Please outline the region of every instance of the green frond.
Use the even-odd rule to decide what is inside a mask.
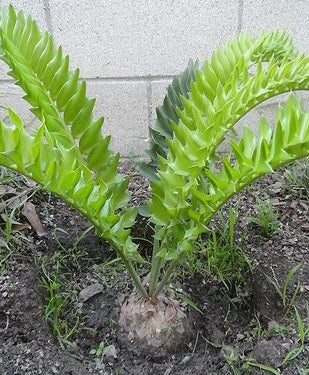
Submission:
[[[207,171],[206,176],[208,180],[207,184],[199,185],[192,192],[192,197],[202,203],[204,212],[198,217],[205,225],[211,219],[213,212],[217,212],[219,208],[235,194],[255,180],[266,174],[274,171],[280,167],[297,159],[305,157],[309,155],[309,113],[302,111],[300,101],[293,93],[289,98],[284,109],[280,108],[277,115],[277,120],[273,130],[266,119],[262,117],[259,123],[259,136],[255,136],[252,130],[247,127],[244,128],[243,135],[239,142],[231,141],[232,153],[227,157],[221,158],[222,164],[221,170],[217,171]]]
[[[188,97],[191,81],[195,81],[195,73],[198,67],[198,61],[194,61],[190,60],[187,67],[179,76],[174,78],[171,84],[167,88],[167,94],[166,94],[162,105],[156,108],[156,114],[157,116],[153,126],[149,127],[150,144],[150,148],[147,152],[150,157],[151,161],[140,165],[140,170],[143,175],[152,179],[156,179],[155,175],[158,165],[157,156],[159,155],[166,156],[168,148],[166,142],[166,138],[172,138],[173,134],[173,130],[171,125],[171,121],[178,122],[179,118],[177,112],[177,108],[183,108],[180,98],[181,96]]]
[[[263,116],[260,121],[259,134],[257,138],[249,127],[245,127],[242,138],[238,143],[231,141],[232,153],[227,157],[221,157],[222,166],[219,171],[206,169],[202,177],[194,170],[198,167],[189,164],[195,156],[190,156],[190,160],[182,155],[187,168],[196,177],[192,178],[177,171],[172,191],[167,191],[168,175],[172,176],[172,168],[177,169],[172,163],[166,171],[159,171],[160,180],[152,183],[153,198],[149,205],[149,209],[156,224],[167,226],[171,228],[180,220],[190,228],[198,224],[202,231],[213,216],[226,201],[243,188],[262,176],[277,169],[282,166],[297,159],[309,156],[309,114],[302,111],[299,99],[292,94],[288,100],[285,108],[278,111],[276,124],[273,130]],[[171,154],[178,151],[171,149]],[[183,184],[183,188],[179,187]]]
[[[112,242],[121,256],[125,252],[129,255],[136,252],[136,246],[131,241],[129,228],[133,223],[137,213],[135,209],[120,210],[127,205],[129,198],[127,191],[128,181],[117,174],[119,155],[114,156],[109,149],[110,137],[102,137],[103,118],[94,119],[92,114],[95,100],[87,98],[85,81],[79,81],[79,70],[69,71],[69,57],[63,55],[62,48],[56,49],[51,36],[47,33],[42,34],[39,30],[37,24],[30,16],[26,18],[21,11],[17,14],[12,6],[8,8],[0,7],[0,58],[5,61],[11,70],[10,74],[25,93],[24,99],[30,103],[33,112],[42,124],[33,134],[27,133],[21,120],[13,111],[9,110],[11,125],[0,124],[1,136],[0,163],[29,177],[41,184],[48,190],[54,192],[72,205],[87,217],[95,226],[100,234]]]
[[[251,76],[248,75],[248,67],[239,67],[239,71],[230,79],[234,82],[228,88],[221,85],[217,85],[217,93],[213,102],[209,101],[202,86],[197,83],[193,83],[189,99],[185,101],[185,108],[180,115],[181,117],[181,132],[186,139],[186,143],[182,144],[181,138],[174,134],[174,140],[169,143],[171,148],[176,148],[180,146],[183,152],[189,159],[187,163],[191,164],[190,171],[194,167],[201,168],[206,167],[211,160],[219,145],[224,139],[226,134],[236,123],[241,118],[253,108],[267,99],[280,94],[294,90],[303,90],[309,88],[309,57],[299,55],[292,60],[285,59],[278,64],[273,58],[266,68],[262,68],[261,60],[257,65],[257,70],[255,74]],[[182,174],[188,174],[189,172],[184,165],[180,168]],[[199,154],[198,158],[199,162],[195,163],[195,153]],[[199,92],[199,97],[194,93]],[[176,165],[180,164],[176,161]]]
[[[225,101],[224,92],[231,87],[236,92],[235,77],[239,75],[239,70],[243,70],[244,77],[248,77],[248,71],[251,65],[259,61],[268,61],[273,58],[278,63],[284,59],[291,59],[295,54],[292,39],[284,32],[275,31],[261,35],[255,39],[251,39],[247,33],[242,33],[240,37],[231,41],[224,48],[216,50],[209,62],[205,62],[204,67],[199,71],[197,62],[190,61],[185,71],[173,80],[172,84],[168,86],[166,95],[162,105],[156,109],[157,117],[153,126],[149,128],[150,136],[150,150],[148,151],[151,161],[141,166],[141,173],[152,180],[157,178],[156,173],[158,166],[158,156],[166,157],[168,153],[167,139],[173,139],[175,127],[171,124],[178,124],[181,119],[188,127],[193,126],[195,120],[192,116],[192,111],[189,101],[193,102],[195,106],[203,112],[212,111],[214,116],[217,107]],[[203,117],[210,114],[203,113]]]
[[[80,164],[76,156],[73,148],[69,149],[59,144],[55,147],[54,140],[44,122],[34,134],[29,134],[25,129],[23,122],[12,109],[8,109],[10,124],[0,123],[0,164],[24,175],[43,185],[46,190],[53,192],[73,206],[89,219],[97,229],[99,234],[125,250],[128,255],[136,251],[136,247],[129,238],[129,231],[124,228],[132,227],[136,214],[136,209],[128,209],[124,212],[116,214],[115,212],[127,201],[126,184],[118,183],[118,188],[112,192],[102,181],[98,184],[93,178],[92,172],[86,167]]]
[[[30,103],[33,112],[40,120],[44,120],[47,128],[51,135],[56,138],[58,143],[66,147],[74,147],[75,156],[88,168],[98,174],[98,179],[113,163],[112,154],[108,148],[109,142],[109,137],[104,138],[101,133],[104,118],[94,120],[92,114],[96,99],[89,99],[86,95],[86,85],[84,81],[79,82],[79,70],[69,71],[69,57],[63,55],[62,48],[55,48],[52,38],[48,33],[42,34],[39,30],[37,24],[30,16],[26,18],[21,11],[17,14],[11,5],[8,9],[2,6],[0,14],[0,37],[1,59],[5,61],[11,70],[9,74],[16,80],[16,84],[20,86],[26,94],[24,98]]]
[[[244,35],[240,38],[239,42],[233,41],[227,45],[225,58],[221,50],[213,54],[211,61],[205,63],[204,67],[196,72],[196,81],[192,82],[187,99],[182,97],[183,110],[177,110],[180,119],[178,123],[172,122],[173,130],[173,139],[167,139],[168,151],[166,157],[158,156],[159,168],[157,172],[157,181],[152,182],[152,198],[149,204],[149,209],[153,221],[159,225],[167,225],[171,228],[176,227],[180,221],[191,227],[192,221],[196,215],[192,206],[196,205],[201,209],[192,196],[193,191],[199,191],[198,187],[207,185],[206,181],[210,180],[213,184],[211,190],[216,183],[221,190],[220,181],[213,179],[212,166],[218,147],[234,124],[250,110],[265,100],[278,94],[295,90],[309,88],[309,58],[302,55],[296,55],[292,48],[292,43],[285,33],[274,32],[268,36],[263,35],[252,41]],[[177,182],[170,192],[167,181],[168,176],[173,176]],[[261,63],[270,56],[268,43],[275,49],[270,60],[266,65]],[[226,162],[226,172],[232,175],[238,172],[231,170]],[[215,207],[209,206],[212,214],[216,212]],[[255,65],[256,73],[251,74],[251,68]]]
[[[254,44],[253,52],[252,56],[252,60],[257,62],[261,59],[265,61],[269,61],[273,57],[278,61],[279,61],[285,58],[293,58],[296,54],[292,38],[288,34],[288,33],[277,30],[267,33],[262,33],[256,40]]]

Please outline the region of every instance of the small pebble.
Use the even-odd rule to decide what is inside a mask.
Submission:
[[[184,364],[188,362],[192,357],[191,355],[186,355],[182,360],[181,362]]]

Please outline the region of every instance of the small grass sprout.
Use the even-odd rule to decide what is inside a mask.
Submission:
[[[80,265],[82,261],[88,260],[88,254],[79,244],[85,237],[93,228],[92,226],[83,231],[77,238],[72,245],[68,248],[64,246],[59,237],[60,234],[62,234],[69,237],[70,236],[68,232],[61,228],[54,228],[52,235],[57,245],[57,250],[55,250],[51,258],[51,262],[54,268],[59,269],[72,271],[73,269],[80,272]]]
[[[120,258],[112,258],[114,259],[109,259],[103,263],[95,267],[95,276],[98,281],[102,284],[107,291],[109,291],[113,288],[118,288],[124,292],[129,290],[129,277],[125,277],[124,274],[125,267],[123,263]],[[120,274],[123,274],[123,277],[119,277]]]
[[[258,363],[254,361],[250,360],[246,360],[243,365],[242,368],[245,369],[250,369],[250,367],[254,367],[267,372],[274,375],[281,375],[281,372],[278,370],[270,366],[266,365],[262,363]]]
[[[302,368],[300,368],[297,364],[296,366],[298,373],[296,374],[301,375],[308,375],[309,373],[309,368],[306,369]]]
[[[74,334],[80,331],[82,326],[77,309],[78,293],[75,286],[75,281],[70,279],[75,275],[68,272],[69,271],[65,267],[67,263],[67,257],[62,255],[61,251],[55,251],[52,257],[48,259],[48,256],[42,256],[37,260],[43,274],[42,279],[42,285],[44,289],[45,296],[44,311],[44,317],[51,329],[52,334],[56,337],[63,348],[74,346],[74,342],[70,340]]]
[[[256,333],[257,339],[259,339],[263,336],[266,336],[270,334],[283,335],[288,332],[288,328],[286,326],[273,322],[276,324],[269,324],[267,328],[264,328],[260,320],[260,316],[259,313],[255,313],[254,317],[251,322],[251,326],[254,330]]]
[[[7,262],[11,257],[13,253],[13,248],[5,241],[1,239],[0,240],[0,275],[2,275],[5,273],[6,269],[6,264]]]
[[[191,299],[187,294],[182,291],[180,291],[176,290],[176,294],[184,304],[190,307],[191,309],[196,311],[203,315],[204,314],[202,310],[199,308],[198,304]]]
[[[263,326],[260,319],[260,315],[257,311],[257,313],[255,313],[254,317],[251,322],[251,326],[256,333],[258,339],[260,339],[265,333],[265,329],[264,331]]]
[[[72,346],[72,342],[69,340],[73,334],[79,330],[79,323],[80,323],[78,315],[73,313],[75,320],[74,324],[69,324],[67,317],[71,312],[72,305],[68,297],[67,293],[63,291],[64,287],[63,283],[57,275],[52,275],[47,274],[42,278],[43,286],[45,293],[45,300],[44,311],[45,319],[51,328],[52,332],[57,338],[61,346],[64,347]]]
[[[228,289],[233,288],[244,281],[245,274],[250,268],[250,261],[239,246],[235,241],[235,227],[238,215],[237,211],[230,208],[227,221],[224,219],[223,215],[219,215],[221,225],[211,231],[208,240],[200,239],[197,243],[197,252],[193,254],[189,260],[189,269],[192,271],[202,275],[208,274],[217,277],[224,285]]]
[[[309,201],[309,159],[307,158],[301,161],[297,161],[291,165],[291,167],[286,170],[284,174],[285,179],[287,180],[288,184],[286,188],[293,193],[301,197],[306,197]]]
[[[305,341],[308,336],[309,339],[309,308],[307,303],[307,322],[304,321],[301,317],[296,307],[297,306],[294,306],[294,310],[297,324],[298,335],[298,339],[300,343],[300,346],[295,347],[291,350],[288,353],[285,357],[282,363],[282,365],[284,365],[291,362],[297,357],[305,351]]]
[[[25,187],[25,178],[7,169],[0,167],[0,184],[4,191],[2,189],[2,195],[0,192],[0,209],[1,219],[5,222],[1,223],[0,230],[1,237],[0,242],[0,275],[6,271],[7,262],[14,254],[18,254],[25,244],[32,242],[20,229],[19,217],[21,209],[25,202],[31,198],[37,191],[37,187]],[[7,187],[9,192],[7,197],[5,191]]]
[[[247,216],[247,220],[255,224],[260,228],[261,234],[265,237],[269,237],[274,234],[278,232],[279,226],[279,220],[278,222],[279,215],[277,210],[273,207],[272,203],[267,201],[265,202],[258,198],[256,198],[257,215],[255,217],[251,216]]]
[[[288,332],[288,328],[285,326],[279,324],[277,325],[276,325],[267,329],[267,334],[275,334],[284,336],[284,334]]]
[[[299,263],[292,267],[289,271],[281,286],[280,284],[273,270],[272,269],[273,278],[266,274],[265,275],[270,284],[272,285],[280,298],[281,301],[286,314],[287,314],[293,305],[298,294],[300,289],[300,281],[298,280],[296,285],[293,290],[293,293],[291,294],[288,293],[288,289],[294,276],[298,273],[303,264],[304,263]]]

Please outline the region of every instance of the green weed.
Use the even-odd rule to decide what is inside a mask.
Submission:
[[[53,236],[59,248],[54,252],[51,257],[45,256],[39,258],[38,262],[43,274],[42,282],[45,293],[44,315],[46,321],[49,325],[53,334],[57,337],[62,347],[74,345],[71,340],[73,335],[80,331],[82,328],[77,308],[78,296],[78,291],[76,287],[76,272],[80,271],[80,267],[81,261],[87,260],[87,253],[78,246],[80,242],[92,228],[91,226],[79,236],[70,248],[66,248],[61,242],[58,235],[63,232],[68,235],[66,232],[59,228],[54,229]]]
[[[0,242],[0,275],[2,275],[6,270],[6,265],[8,260],[10,259],[13,254],[13,249],[8,243],[1,239]]]
[[[24,228],[23,224],[19,223],[19,218],[21,214],[21,210],[26,201],[27,201],[36,194],[39,188],[36,186],[29,184],[29,181],[23,176],[17,174],[5,168],[0,167],[0,185],[9,189],[5,193],[6,189],[2,190],[0,206],[0,212],[2,220],[0,231],[0,274],[4,273],[10,260],[11,260],[14,254],[18,254],[23,247],[26,247],[29,242],[29,238],[23,234],[22,229]]]
[[[256,334],[258,339],[262,337],[264,335],[265,331],[263,328],[260,318],[260,314],[258,313],[256,313],[250,324],[252,328],[253,328],[255,332],[256,330]]]
[[[240,284],[244,281],[245,274],[250,268],[250,261],[235,241],[234,235],[236,222],[238,214],[230,208],[227,222],[225,221],[222,215],[220,216],[221,220],[221,225],[219,230],[212,230],[209,237],[206,241],[201,239],[197,243],[195,252],[188,257],[187,264],[190,271],[199,274],[203,275],[207,274],[217,278],[229,289],[234,286]]]
[[[80,328],[79,316],[73,307],[77,301],[77,291],[63,278],[58,274],[54,272],[49,273],[46,269],[43,261],[41,268],[43,272],[42,282],[45,293],[44,316],[46,321],[51,328],[52,333],[56,336],[61,346],[63,347],[72,345],[70,339],[74,333],[78,332]],[[69,321],[73,321],[73,323],[69,323]]]
[[[285,279],[284,280],[282,285],[281,286],[274,272],[273,273],[273,278],[272,278],[266,274],[265,275],[268,281],[269,281],[276,291],[282,302],[286,315],[290,309],[293,305],[298,294],[300,289],[300,283],[298,279],[297,284],[294,288],[293,291],[292,295],[288,293],[288,288],[293,278],[300,269],[302,267],[302,263],[299,263],[290,269]]]
[[[257,210],[257,214],[255,217],[249,216],[247,218],[248,221],[254,223],[260,228],[261,232],[264,237],[269,237],[273,234],[277,233],[279,228],[279,223],[278,219],[279,215],[277,210],[274,209],[273,205],[269,202],[264,202],[258,198],[256,200]]]
[[[300,367],[296,365],[297,371],[298,371],[298,375],[308,375],[309,373],[309,368],[305,369],[304,368],[300,368]]]
[[[94,355],[98,357],[101,357],[102,360],[104,355],[105,355],[108,348],[108,343],[107,345],[106,341],[101,341],[97,348],[94,348],[90,350],[90,354]]]
[[[58,246],[57,250],[55,250],[52,256],[51,261],[54,267],[56,267],[58,270],[60,266],[64,270],[72,270],[72,269],[80,271],[80,267],[81,261],[88,260],[88,255],[86,251],[80,248],[79,244],[92,229],[93,231],[93,226],[91,226],[83,231],[81,235],[75,240],[73,244],[69,247],[64,246],[59,238],[59,234],[64,234],[69,237],[70,236],[68,232],[61,228],[55,228],[53,232],[53,238]]]
[[[305,352],[306,348],[306,341],[309,336],[309,308],[307,303],[307,322],[303,319],[301,317],[296,307],[294,305],[294,310],[297,327],[298,339],[296,340],[299,345],[294,346],[285,356],[282,361],[278,369],[276,369],[266,364],[262,363],[258,363],[251,359],[245,359],[242,368],[247,369],[254,367],[272,374],[276,375],[281,374],[280,370],[284,366],[290,364],[299,356]],[[274,327],[266,330],[263,330],[257,315],[253,322],[253,323],[258,325],[259,329],[258,339],[263,335],[274,334],[272,333],[281,334],[285,334],[291,330],[284,326],[280,325]],[[300,368],[296,366],[299,375],[303,375],[308,374],[308,369]]]
[[[113,289],[116,285],[123,291],[129,290],[129,286],[127,278],[122,277],[118,276],[125,271],[125,267],[122,262],[120,258],[115,258],[107,261],[102,263],[96,267],[95,275],[99,282],[108,290]]]
[[[288,353],[285,357],[282,363],[282,365],[284,365],[291,362],[301,354],[305,351],[305,340],[308,335],[309,337],[309,314],[308,303],[307,305],[307,323],[302,319],[296,307],[294,306],[295,315],[297,324],[298,336],[298,341],[300,342],[300,346],[295,347],[291,350]]]
[[[269,366],[262,363],[258,363],[253,361],[248,360],[243,364],[242,368],[245,369],[249,369],[252,367],[258,368],[261,370],[266,371],[274,375],[281,375],[281,372],[274,368]]]
[[[307,158],[302,161],[298,161],[294,163],[290,168],[285,171],[284,176],[288,183],[286,187],[289,191],[301,197],[305,196],[309,200],[309,159]]]

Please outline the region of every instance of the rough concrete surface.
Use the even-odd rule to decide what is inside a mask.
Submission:
[[[237,32],[237,7],[234,0],[219,1],[215,0],[196,0],[134,1],[130,0],[86,1],[80,2],[78,6],[76,0],[59,0],[50,2],[52,19],[56,20],[54,24],[54,35],[58,43],[62,44],[69,53],[73,62],[81,68],[82,77],[129,77],[168,76],[178,73],[192,56],[203,59],[211,53],[213,49]]]
[[[96,97],[96,104],[95,115],[104,117],[104,134],[112,134],[111,145],[113,149],[122,151],[125,155],[130,156],[134,154],[140,154],[141,150],[145,149],[147,145],[148,132],[147,101],[147,89],[146,82],[142,81],[116,82],[108,82],[92,81],[88,83],[88,93],[90,97]]]
[[[245,0],[243,6],[242,28],[253,34],[257,34],[258,32],[270,30],[272,28],[284,29],[294,36],[295,45],[300,51],[309,53],[309,45],[308,41],[309,33],[308,27],[309,17],[309,0],[257,0]]]

